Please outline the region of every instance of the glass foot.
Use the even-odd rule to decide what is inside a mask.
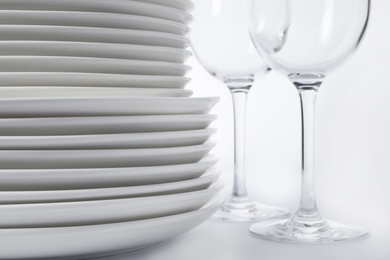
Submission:
[[[228,202],[223,205],[221,209],[210,218],[214,220],[225,221],[242,222],[259,221],[263,221],[273,219],[278,219],[283,218],[289,216],[289,211],[285,209],[281,208],[274,207],[262,204],[253,202]]]
[[[308,222],[304,223],[290,219],[285,219],[283,220],[262,222],[253,224],[250,228],[250,232],[257,237],[268,240],[297,243],[326,243],[351,240],[358,239],[362,239],[368,236],[368,231],[365,229],[360,227],[346,226],[332,221],[322,220],[318,222]]]

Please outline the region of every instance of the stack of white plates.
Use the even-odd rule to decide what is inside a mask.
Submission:
[[[223,185],[214,166],[218,160],[208,152],[216,145],[209,139],[216,130],[208,127],[216,117],[208,113],[218,98],[190,98],[192,92],[184,88],[188,80],[185,75],[189,68],[184,63],[190,54],[186,49],[188,42],[186,35],[191,15],[187,12],[194,6],[190,0],[0,0],[0,258],[10,259],[35,258],[79,258],[125,252],[147,247],[184,232],[198,225],[217,210],[221,203],[220,191]]]

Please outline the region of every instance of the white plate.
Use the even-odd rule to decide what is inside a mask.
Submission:
[[[137,15],[153,17],[175,21],[183,23],[189,23],[194,18],[187,12],[181,10],[161,5],[135,1],[121,0],[94,0],[72,1],[50,0],[0,0],[0,10],[35,10],[66,11],[81,11],[88,12],[111,13],[116,13]]]
[[[40,72],[30,73],[0,73],[0,86],[69,86],[102,87],[131,87],[142,88],[140,87],[149,88],[183,88],[189,82],[189,78],[174,76],[127,75],[115,74],[102,74],[80,73],[38,73]]]
[[[166,165],[193,163],[198,161],[208,153],[215,145],[215,143],[209,142],[201,145],[180,147],[160,148],[130,149],[113,149],[83,150],[0,150],[0,169],[47,169],[54,168],[58,169],[83,168],[125,167],[149,166]]]
[[[84,12],[51,11],[24,11],[4,10],[0,10],[0,24],[21,25],[45,25],[68,26],[92,27],[140,30],[163,32],[181,35],[188,33],[189,27],[185,24],[167,20],[156,18],[143,16],[123,14],[102,13]]]
[[[83,42],[115,43],[120,44],[130,44],[171,47],[176,48],[184,48],[188,47],[189,43],[188,39],[184,36],[166,33],[149,31],[120,29],[113,29],[86,27],[54,26],[24,25],[0,25],[0,41],[17,41],[21,40],[26,41],[60,41]]]
[[[127,186],[157,184],[189,180],[200,177],[205,171],[216,164],[218,160],[216,156],[212,155],[208,155],[197,163],[159,166],[115,168],[63,169],[30,169],[0,170],[0,189],[4,191],[37,190],[53,190],[98,188]]]
[[[18,118],[8,119],[0,118],[0,135],[4,136],[29,135],[74,135],[97,134],[131,133],[150,132],[175,131],[194,130],[203,129],[207,127],[216,119],[216,115],[207,114],[201,115],[191,115],[186,115],[135,116],[109,116],[83,117],[25,118]]]
[[[62,257],[72,257],[72,259],[81,259],[127,252],[147,247],[185,232],[199,225],[219,209],[223,201],[220,196],[212,200],[199,210],[165,217],[134,221],[107,224],[70,227],[66,227],[15,229],[0,229],[0,242],[2,246],[0,253],[0,257],[4,259],[30,259],[35,258],[40,259],[45,258],[54,259],[58,259]]]
[[[154,3],[152,4],[162,5],[178,9],[185,11],[191,11],[194,7],[194,3],[190,0],[135,0],[133,1],[143,2]]]
[[[44,117],[67,116],[104,116],[127,115],[152,115],[185,114],[201,114],[208,113],[219,99],[218,97],[192,98],[148,97],[132,98],[106,98],[102,97],[100,98],[26,98],[3,99],[0,103],[0,117],[6,118],[15,117]]]
[[[22,204],[0,205],[0,210],[2,213],[0,217],[0,228],[48,227],[63,226],[88,225],[137,220],[160,217],[192,211],[200,208],[223,188],[223,182],[219,179],[208,188],[202,190],[172,194],[132,198],[111,199],[90,201],[63,202]]]
[[[45,57],[33,56],[0,56],[0,72],[61,72],[113,74],[125,74],[150,75],[184,76],[191,67],[183,64],[156,61],[133,60],[100,58],[80,57],[67,57],[49,56]]]
[[[216,129],[208,129],[184,131],[162,132],[138,133],[113,134],[97,135],[75,135],[57,136],[53,135],[49,136],[0,136],[0,150],[34,150],[55,149],[59,150],[66,149],[107,149],[152,148],[175,147],[197,145],[203,144],[210,136],[216,132]]]
[[[48,86],[42,87],[25,87],[27,86],[20,87],[15,86],[11,87],[0,87],[0,99],[15,98],[31,98],[35,97],[40,98],[52,98],[75,97],[187,97],[191,96],[193,92],[191,90],[179,89],[173,89],[155,88],[151,89],[145,88],[125,88],[83,87],[52,87]]]
[[[30,191],[0,191],[0,204],[17,204],[59,202],[66,202],[115,199],[164,195],[188,192],[206,189],[221,175],[214,169],[210,169],[199,178],[183,181],[151,185],[131,186],[126,187],[104,188],[94,189],[52,190]]]
[[[185,62],[191,55],[189,51],[182,49],[154,46],[122,44],[97,43],[79,42],[31,41],[2,41],[0,44],[0,55],[5,56],[14,56],[18,55],[25,56],[62,56],[85,57],[107,58],[118,59],[148,60],[155,61],[161,61],[179,63]]]

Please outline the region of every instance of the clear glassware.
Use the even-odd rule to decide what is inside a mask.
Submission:
[[[288,216],[287,210],[256,203],[249,199],[245,181],[245,120],[247,95],[255,80],[266,75],[269,68],[257,53],[249,35],[245,18],[245,2],[235,0],[195,0],[194,20],[192,24],[190,36],[191,45],[195,55],[203,67],[213,76],[225,83],[232,95],[234,112],[234,177],[233,188],[231,196],[218,213],[213,216],[214,219],[234,221],[243,221],[264,220]]]
[[[370,0],[246,0],[250,34],[258,52],[273,69],[287,76],[297,89],[300,96],[302,117],[302,183],[300,205],[299,209],[291,218],[272,222],[255,223],[251,226],[250,231],[257,236],[265,239],[289,242],[333,242],[366,237],[367,229],[342,225],[322,218],[317,208],[314,191],[315,111],[316,96],[318,90],[329,73],[354,53],[360,44],[368,24],[370,9]]]

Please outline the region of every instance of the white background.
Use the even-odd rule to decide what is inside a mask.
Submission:
[[[152,249],[111,259],[180,259],[193,260],[197,259],[212,260],[304,260],[308,259],[339,260],[390,260],[390,84],[388,80],[390,73],[390,0],[373,0],[371,18],[366,36],[360,48],[353,58],[327,79],[321,88],[317,99],[316,172],[316,189],[318,205],[323,217],[345,223],[352,223],[367,227],[372,235],[366,240],[335,245],[298,245],[270,242],[251,237],[247,230],[250,224],[240,224],[209,222],[186,234]],[[293,211],[298,207],[300,184],[300,122],[299,101],[297,92],[291,83],[275,72],[271,72],[268,76],[254,86],[248,98],[247,133],[247,179],[250,196],[255,200],[274,205],[286,207]],[[218,133],[215,138],[219,144],[214,151],[220,158],[220,166],[229,191],[232,178],[233,156],[233,129],[230,93],[224,85],[208,75],[193,58],[189,63],[194,69],[189,76],[193,78],[188,88],[195,90],[195,96],[220,96],[221,100],[212,112],[220,117],[213,126],[218,128]]]

